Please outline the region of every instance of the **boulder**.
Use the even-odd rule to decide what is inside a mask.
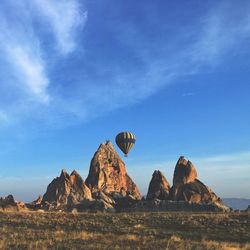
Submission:
[[[91,189],[92,193],[102,191],[106,194],[121,193],[121,196],[127,195],[131,195],[137,199],[141,199],[141,195],[136,185],[133,181],[128,175],[124,163],[114,148],[111,142],[107,141],[104,145],[104,143],[101,144],[91,160],[89,172],[86,182],[87,186]]]
[[[169,198],[170,186],[164,175],[158,170],[155,170],[153,174],[149,186],[146,198],[146,200],[154,200],[152,199],[166,200]]]

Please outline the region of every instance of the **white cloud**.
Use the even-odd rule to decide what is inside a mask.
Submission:
[[[0,100],[0,104],[3,111],[0,116],[1,122],[6,124],[8,121],[21,120],[27,117],[36,116],[38,112],[33,109],[39,104],[48,108],[51,106],[51,101],[54,97],[49,92],[49,88],[52,84],[48,73],[51,69],[49,66],[50,61],[49,56],[43,45],[44,41],[41,40],[38,23],[44,27],[51,27],[46,38],[55,37],[54,47],[59,49],[60,54],[65,55],[73,51],[76,47],[76,40],[79,30],[84,27],[87,17],[87,12],[82,9],[78,1],[74,0],[66,0],[60,1],[46,0],[42,1],[38,0],[33,1],[27,0],[20,2],[10,0],[5,3],[0,11],[0,51],[2,55],[2,65],[0,65],[1,79],[0,91],[4,91],[6,101]],[[63,108],[54,106],[51,110],[60,110]],[[54,60],[60,55],[54,54]],[[46,115],[50,115],[52,111],[50,110]],[[13,106],[14,110],[10,110]]]
[[[237,17],[230,21],[231,15],[231,9],[223,5],[218,5],[216,10],[214,9],[205,16],[201,17],[200,22],[193,24],[190,34],[190,38],[184,47],[182,43],[179,50],[166,52],[154,57],[147,40],[145,43],[145,34],[141,33],[134,24],[127,22],[117,25],[117,34],[117,38],[120,39],[121,43],[131,49],[135,58],[139,58],[142,64],[145,68],[142,72],[138,71],[125,72],[116,64],[112,69],[114,77],[113,81],[107,85],[103,84],[98,86],[90,86],[91,97],[86,109],[88,110],[89,105],[95,108],[95,115],[103,115],[98,112],[100,110],[104,113],[120,107],[133,104],[145,99],[165,87],[176,82],[180,78],[202,73],[205,70],[212,70],[231,55],[240,52],[234,49],[239,48],[241,43],[250,36],[250,29],[245,28],[249,26],[249,15],[243,11],[240,21]],[[175,38],[170,37],[166,44],[176,43]],[[190,92],[182,94],[184,96],[190,96],[194,94]],[[183,44],[185,41],[187,34],[183,34]],[[91,116],[92,111],[87,116]]]
[[[63,126],[70,122],[86,121],[94,117],[104,115],[112,110],[139,102],[157,92],[168,85],[174,83],[176,79],[193,74],[199,73],[207,66],[214,66],[223,59],[225,55],[231,53],[237,43],[248,37],[250,33],[249,24],[249,15],[242,15],[241,20],[235,20],[228,25],[232,13],[222,5],[202,19],[200,23],[192,23],[194,32],[190,32],[191,39],[185,43],[187,34],[179,32],[177,41],[182,40],[181,47],[175,50],[162,53],[155,57],[148,42],[135,24],[130,25],[117,23],[113,28],[117,32],[116,39],[133,53],[133,57],[137,58],[142,69],[134,69],[124,70],[123,65],[118,62],[113,65],[101,63],[96,60],[90,63],[90,68],[98,74],[104,76],[100,82],[90,79],[72,79],[70,91],[65,96],[64,89],[66,85],[65,79],[61,79],[59,84],[62,91],[50,91],[55,83],[51,81],[49,72],[57,71],[56,63],[68,59],[59,55],[67,55],[75,49],[78,53],[77,39],[87,20],[87,11],[82,6],[82,2],[75,0],[64,0],[60,1],[52,0],[26,0],[23,2],[31,4],[32,8],[27,8],[28,4],[19,4],[18,10],[20,22],[16,25],[7,25],[10,17],[5,13],[1,13],[0,25],[1,29],[0,42],[8,56],[12,67],[16,72],[16,76],[20,85],[29,93],[33,94],[34,100],[48,105],[39,119],[54,125],[62,124]],[[34,19],[42,25],[42,34],[46,29],[48,40],[53,37],[57,42],[49,45],[55,48],[59,47],[59,54],[49,55],[42,45],[46,42],[41,39],[40,33],[34,25]],[[29,109],[31,105],[30,96],[24,96],[22,103],[27,106],[26,111],[36,117],[37,113],[33,108]],[[82,61],[78,60],[78,64],[74,70],[75,75],[81,71]],[[175,37],[170,37],[168,41],[169,47],[176,42]],[[71,76],[71,71],[63,73],[66,78]],[[185,96],[192,95],[191,91],[182,95]],[[18,112],[15,110],[16,118]],[[53,64],[53,68],[49,68]]]
[[[39,98],[39,100],[45,103],[48,103],[49,97],[47,92],[47,88],[49,83],[49,81],[44,72],[44,65],[43,61],[40,56],[35,56],[32,49],[29,47],[31,49],[31,53],[28,52],[25,47],[18,44],[13,44],[8,46],[7,51],[9,57],[16,69],[22,78],[19,82],[23,82],[30,91]]]
[[[79,29],[83,28],[87,19],[87,11],[81,9],[79,2],[74,0],[63,0],[59,1],[55,0],[36,0],[32,2],[37,6],[38,13],[39,11],[43,17],[48,23],[51,27],[53,31],[55,37],[60,48],[61,54],[66,54],[73,51],[77,45],[75,40],[78,30]]]
[[[223,30],[224,26],[220,21],[220,17],[217,15],[213,15],[211,16],[210,16],[205,20],[203,29],[201,31],[200,37],[197,42],[194,46],[192,51],[191,51],[194,62],[198,62],[197,61],[205,63],[210,62],[210,63],[214,63],[216,59],[220,57],[222,52],[226,49],[228,48],[229,44],[225,43],[225,39],[227,38],[228,34],[227,29]]]
[[[9,14],[3,9],[0,13],[0,28],[1,32],[0,37],[1,52],[9,66],[8,72],[2,72],[2,75],[6,74],[7,75],[11,73],[15,78],[8,82],[9,87],[9,91],[16,92],[27,92],[22,98],[33,96],[34,101],[45,103],[48,103],[49,96],[47,92],[47,88],[50,83],[45,71],[45,64],[42,58],[39,41],[34,35],[34,31],[31,20],[31,13],[25,9],[27,8],[25,1],[17,5],[19,12],[17,15],[17,20],[13,20],[11,22]],[[9,3],[9,7],[13,12],[15,9],[14,3],[10,1]]]
[[[248,13],[249,7],[248,5],[241,9],[242,6],[237,6],[232,2],[228,2],[223,4],[219,4],[216,9],[214,7],[207,16],[203,18],[202,23],[202,28],[197,32],[198,34],[196,41],[190,51],[190,56],[191,62],[195,64],[200,63],[204,64],[217,65],[228,53],[232,54],[236,54],[240,51],[235,50],[242,41],[243,40],[249,38],[250,33],[249,24],[249,17]],[[235,14],[240,13],[240,18]]]

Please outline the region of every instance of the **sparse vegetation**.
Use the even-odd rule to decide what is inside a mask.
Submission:
[[[179,212],[163,213],[130,213],[111,214],[99,213],[51,213],[45,212],[41,213],[37,212],[0,212],[0,249],[109,249],[250,249],[249,215],[245,214],[229,213],[224,214],[210,213],[183,213]]]

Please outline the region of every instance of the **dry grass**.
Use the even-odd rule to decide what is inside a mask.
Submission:
[[[0,212],[0,249],[232,249],[250,249],[249,215],[245,214],[233,214],[189,213],[141,213],[101,214],[79,213],[75,214],[59,213],[14,212],[8,213]]]

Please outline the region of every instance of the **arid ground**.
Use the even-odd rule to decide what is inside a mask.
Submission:
[[[245,213],[183,213],[179,212],[149,213],[124,213],[116,214],[94,213],[63,213],[41,212],[0,212],[0,248],[3,249],[250,249],[250,224],[249,215]]]

